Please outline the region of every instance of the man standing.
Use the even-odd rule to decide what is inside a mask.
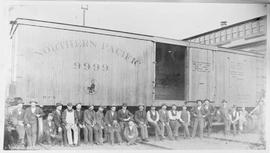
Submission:
[[[93,144],[93,127],[94,127],[96,123],[95,116],[94,105],[90,104],[88,109],[84,111],[84,122],[83,124],[85,125],[84,132],[84,140],[85,144],[89,144],[87,143]]]
[[[224,123],[224,132],[225,136],[227,135],[230,130],[230,124],[231,120],[230,119],[229,108],[227,107],[227,103],[229,103],[225,100],[222,101],[222,107],[221,105],[220,111],[221,117]]]
[[[18,134],[18,143],[23,146],[24,145],[25,131],[24,122],[24,118],[25,110],[23,108],[23,99],[19,97],[14,98],[15,101],[17,101],[17,108],[13,110],[12,115],[12,121]]]
[[[244,126],[245,128],[247,124],[247,119],[248,113],[245,109],[245,107],[242,107],[239,112],[239,131],[241,134],[244,130]]]
[[[146,112],[144,108],[144,105],[142,104],[139,105],[139,110],[136,111],[134,117],[135,121],[137,124],[140,130],[140,134],[142,141],[144,141],[148,142],[148,135],[147,122],[148,124]]]
[[[124,136],[128,143],[128,145],[133,145],[135,144],[136,146],[136,142],[138,135],[138,131],[136,126],[133,121],[129,121],[128,124],[128,125],[129,126],[125,127],[124,132]]]
[[[61,110],[62,112],[62,104],[60,103],[56,103],[56,110],[52,112],[53,119],[52,121],[54,122],[56,130],[56,134],[58,138],[59,137],[62,139],[60,140],[59,140],[61,145],[63,145],[63,141],[65,146],[68,142],[67,141],[67,134],[66,130],[63,126],[62,120],[61,118],[62,114]]]
[[[68,142],[70,146],[75,145],[75,146],[78,145],[78,129],[77,125],[78,123],[78,119],[77,115],[73,109],[72,107],[73,107],[72,103],[68,103],[67,105],[67,109],[63,112],[62,117],[63,125],[64,125],[67,132],[67,136]],[[72,135],[72,130],[73,131],[73,137]],[[74,142],[72,138],[72,136],[74,139]]]
[[[170,126],[172,130],[173,136],[175,139],[176,141],[178,138],[178,133],[180,125],[179,121],[180,119],[179,112],[175,109],[177,109],[177,107],[174,103],[172,106],[172,109],[168,112],[170,121]]]
[[[233,126],[233,133],[235,136],[237,131],[236,127],[238,123],[239,118],[239,114],[236,109],[236,105],[233,105],[232,110],[230,115],[230,119],[231,123]]]
[[[120,134],[121,128],[117,120],[118,120],[118,118],[116,110],[116,106],[114,104],[112,107],[111,105],[111,110],[107,111],[105,116],[105,120],[107,131],[109,134],[109,140],[112,145],[114,144],[114,139],[115,141],[114,135],[116,135],[116,137],[119,145],[120,144],[122,143],[122,139]]]
[[[184,138],[190,138],[190,135],[188,127],[190,124],[190,113],[191,112],[187,111],[187,107],[188,106],[184,105],[183,104],[182,111],[178,113],[180,113],[180,121],[182,124],[184,128]]]
[[[147,118],[148,122],[150,125],[151,126],[154,128],[155,132],[156,141],[157,139],[158,141],[160,136],[161,140],[165,139],[164,138],[161,133],[161,131],[158,125],[159,118],[159,114],[155,109],[157,108],[153,105],[152,105],[150,110],[147,113]]]
[[[104,117],[103,110],[104,110],[103,106],[99,106],[98,110],[95,114],[95,119],[96,123],[94,127],[94,135],[96,144],[101,145],[99,144],[103,144],[103,137],[104,121]]]
[[[173,140],[171,126],[170,128],[169,120],[170,122],[169,117],[167,109],[166,111],[167,107],[165,104],[162,104],[161,109],[157,112],[159,112],[159,119],[158,123],[161,130],[162,137],[165,137],[165,129],[166,129],[168,137],[171,140]]]
[[[78,124],[77,122],[78,130],[78,145],[80,145],[81,137],[83,133],[83,131],[85,127],[83,120],[83,116],[84,114],[82,110],[81,109],[82,105],[81,107],[81,103],[77,103],[79,104],[76,104],[76,108],[75,112],[77,117],[78,117]]]
[[[208,134],[209,137],[210,135],[212,130],[212,126],[213,116],[215,111],[214,106],[209,103],[210,101],[207,99],[205,99],[204,102],[204,107],[203,105],[205,116],[205,120],[207,124]]]
[[[198,126],[199,124],[199,134],[200,138],[203,138],[203,134],[204,122],[204,116],[205,118],[204,111],[202,106],[202,102],[201,100],[197,100],[197,104],[193,109],[193,113],[195,114],[193,114],[195,118],[193,130],[192,135],[192,137],[195,137]]]
[[[26,125],[26,132],[28,144],[29,147],[35,147],[37,140],[38,118],[42,117],[44,114],[42,110],[38,107],[36,106],[37,102],[38,101],[32,100],[30,102],[30,107],[26,109],[24,117],[24,121]]]

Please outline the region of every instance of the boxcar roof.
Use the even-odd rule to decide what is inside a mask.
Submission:
[[[16,20],[15,21],[11,21],[12,27],[10,33],[11,39],[19,25],[30,26],[45,28],[49,28],[54,29],[70,31],[78,32],[82,32],[96,34],[106,35],[120,37],[134,39],[148,41],[164,43],[176,45],[186,46],[189,47],[206,49],[218,51],[222,52],[226,52],[235,54],[239,54],[249,56],[260,57],[264,58],[264,54],[257,53],[245,51],[229,49],[215,46],[206,45],[202,45],[197,43],[179,40],[178,39],[168,38],[157,36],[134,33],[116,30],[107,29],[94,27],[78,25],[65,23],[56,22],[33,19],[21,18],[16,18]]]

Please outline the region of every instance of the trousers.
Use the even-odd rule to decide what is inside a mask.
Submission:
[[[69,123],[67,126],[66,124],[67,136],[67,137],[69,145],[73,145],[73,144],[77,145],[78,143],[78,127],[74,124],[70,125]],[[73,142],[72,136],[72,132],[73,130],[73,136],[74,140]]]
[[[180,125],[180,124],[177,120],[171,120],[169,123],[172,130],[173,135],[174,137],[178,137],[179,133],[178,135],[179,131],[178,133]]]
[[[203,136],[204,121],[204,119],[202,118],[195,118],[193,130],[192,135],[192,137],[195,137],[197,130],[199,124],[199,137],[202,138]]]
[[[84,129],[83,128],[84,132],[84,141],[86,144],[89,143],[93,143],[93,127],[90,125],[86,125]]]
[[[31,126],[26,128],[26,132],[27,138],[28,146],[34,146],[36,145],[37,137],[37,130],[38,126],[37,123],[32,123],[29,125]]]

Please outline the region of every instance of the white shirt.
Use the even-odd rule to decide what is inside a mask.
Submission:
[[[147,120],[150,122],[157,122],[159,119],[159,115],[157,111],[153,112],[154,111],[149,110],[147,113]],[[156,120],[155,121],[151,118],[151,114],[150,114],[151,112],[154,116],[154,112],[156,114]]]
[[[176,113],[176,116],[173,116],[172,114],[172,110],[170,110],[169,112],[168,110],[168,115],[170,120],[175,120],[180,119],[180,115],[178,111],[175,110],[174,113]]]
[[[66,118],[66,122],[69,124],[75,124],[74,112],[72,109],[72,112],[67,111]]]

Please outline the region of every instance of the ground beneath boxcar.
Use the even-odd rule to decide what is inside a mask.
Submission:
[[[112,145],[106,143],[103,145],[88,145],[82,144],[76,147],[64,146],[39,145],[34,148],[34,150],[91,150],[119,150],[186,150],[184,149],[193,150],[205,149],[230,150],[261,150],[266,148],[261,144],[258,134],[244,134],[235,136],[231,135],[226,137],[220,133],[215,133],[210,137],[206,137],[202,139],[197,138],[189,139],[185,139],[181,138],[176,141],[165,140],[161,141],[156,141],[152,137],[149,142],[145,143],[139,143],[136,145],[129,146],[125,143],[120,145],[116,144],[112,146]]]

